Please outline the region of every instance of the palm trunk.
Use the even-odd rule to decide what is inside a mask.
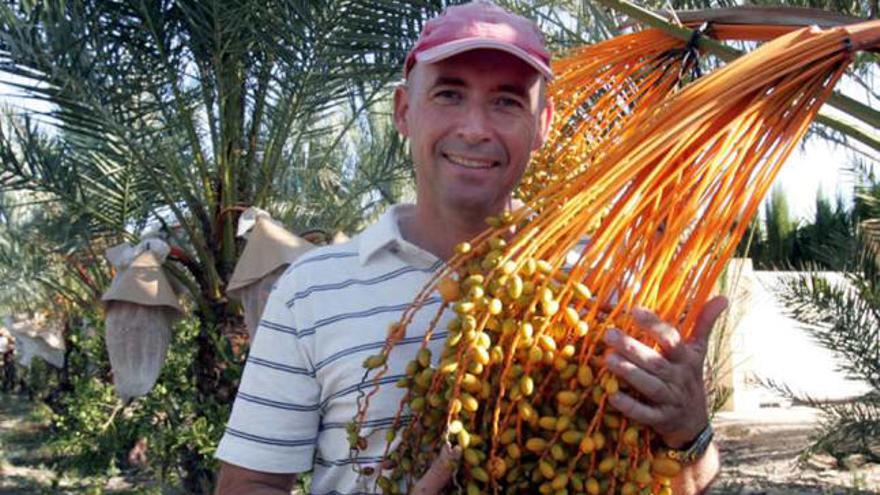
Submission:
[[[238,380],[230,378],[230,374],[223,371],[229,366],[220,350],[219,346],[230,346],[244,324],[241,317],[231,312],[229,303],[225,299],[212,301],[206,305],[210,312],[198,310],[195,315],[199,322],[199,332],[196,342],[197,349],[195,358],[192,364],[196,390],[195,399],[197,412],[211,410],[217,405],[231,406],[238,386]],[[203,454],[188,445],[181,456],[181,467],[184,473],[182,483],[188,493],[210,494],[214,486],[215,472],[207,467]],[[231,351],[225,355],[231,355]]]

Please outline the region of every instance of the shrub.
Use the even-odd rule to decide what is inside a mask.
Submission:
[[[191,318],[176,324],[166,361],[156,385],[148,395],[124,403],[114,393],[104,341],[102,326],[98,325],[92,336],[86,336],[85,325],[71,328],[69,338],[73,349],[68,362],[71,390],[60,397],[52,422],[55,433],[52,445],[60,455],[56,468],[61,471],[73,471],[80,475],[96,475],[119,469],[132,472],[139,470],[156,477],[164,483],[185,482],[188,491],[209,493],[217,464],[213,456],[229,414],[229,406],[211,398],[199,399],[192,369],[197,350],[195,343],[200,331],[198,320]],[[227,341],[222,337],[214,342],[218,353],[224,355],[228,364],[222,371],[237,383],[243,362],[243,353],[234,355]],[[140,450],[146,445],[145,455],[139,459],[132,450],[137,445]],[[182,479],[189,472],[202,473],[198,479]]]

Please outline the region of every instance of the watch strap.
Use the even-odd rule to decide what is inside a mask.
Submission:
[[[688,465],[693,463],[703,456],[711,443],[714,436],[714,430],[710,423],[704,428],[690,444],[679,449],[668,449],[666,455],[671,459],[677,460],[683,464]]]

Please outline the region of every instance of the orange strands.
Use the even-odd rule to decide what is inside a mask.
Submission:
[[[526,201],[553,184],[559,184],[581,172],[596,160],[604,142],[614,138],[636,111],[653,109],[681,83],[680,75],[689,72],[696,60],[683,51],[684,43],[657,30],[646,30],[576,50],[553,64],[556,77],[547,90],[555,105],[554,124],[547,144],[535,158],[523,178],[516,195]]]
[[[448,307],[455,312],[444,349],[437,356],[415,355],[402,384],[408,389],[389,437],[399,440],[385,452],[396,467],[373,476],[384,493],[398,493],[401,481],[410,483],[422,475],[445,442],[460,445],[465,454],[454,485],[468,493],[670,493],[669,481],[682,467],[658,450],[652,430],[624,419],[605,399],[619,389],[635,394],[604,369],[602,335],[611,325],[640,339],[628,313],[636,306],[647,307],[688,335],[695,329],[696,309],[702,306],[776,175],[852,58],[851,47],[872,48],[880,35],[880,21],[846,28],[796,30],[675,92],[681,62],[668,54],[681,44],[649,30],[584,49],[557,63],[560,79],[550,90],[560,109],[553,138],[520,193],[527,201],[524,207],[487,220],[491,228],[460,249],[405,312],[366,378],[374,384],[388,370],[385,358],[427,298],[440,286],[446,300],[425,333],[423,350]],[[355,459],[366,440],[358,433],[370,401],[366,393],[350,432]],[[645,51],[632,56],[623,48],[643,35]],[[404,410],[411,420],[403,425]]]

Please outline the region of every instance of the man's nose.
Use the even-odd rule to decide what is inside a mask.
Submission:
[[[475,104],[470,106],[463,116],[458,129],[458,135],[466,142],[470,144],[478,144],[490,140],[492,132],[490,117],[486,108],[482,105]]]

